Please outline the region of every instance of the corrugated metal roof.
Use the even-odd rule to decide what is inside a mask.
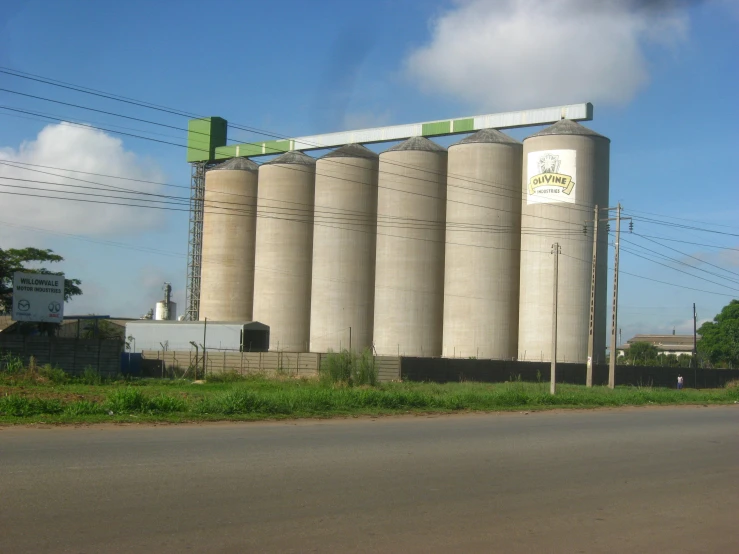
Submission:
[[[440,152],[447,152],[446,148],[445,148],[430,140],[424,137],[416,136],[417,137],[412,137],[386,150],[385,152],[402,151],[417,151]]]
[[[262,165],[290,164],[311,166],[316,164],[316,159],[301,152],[297,151],[289,151],[267,162]]]
[[[574,121],[567,119],[563,119],[550,126],[528,137],[524,140],[535,137],[555,135],[573,135],[599,137],[611,141],[608,138]]]
[[[320,158],[321,159],[344,157],[355,158],[377,159],[379,155],[360,144],[352,143],[353,144],[348,144],[330,152]]]
[[[233,158],[210,168],[208,171],[219,170],[230,170],[253,171],[257,171],[259,166],[258,164],[247,158],[241,157]]]
[[[693,342],[693,335],[675,335],[669,334],[663,335],[641,334],[633,337],[627,341],[627,343],[642,342],[646,342],[654,344],[688,344],[692,346]]]
[[[521,143],[513,138],[495,129],[483,129],[451,145],[450,148],[458,145],[476,143],[493,143],[508,144],[521,145]]]

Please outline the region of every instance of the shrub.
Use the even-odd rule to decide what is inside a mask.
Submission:
[[[6,373],[12,375],[14,375],[25,371],[25,367],[22,358],[9,353],[4,353],[0,358],[0,372]]]
[[[245,380],[245,377],[236,371],[227,371],[223,372],[215,373],[210,373],[207,378],[207,382],[229,383]]]
[[[369,349],[365,349],[359,356],[355,356],[353,362],[353,369],[352,376],[353,384],[358,385],[365,385],[376,386],[378,378],[374,357]]]
[[[85,384],[90,385],[99,385],[103,383],[103,378],[101,374],[94,368],[90,366],[85,367],[83,374],[80,377],[80,381]]]
[[[107,399],[103,406],[104,409],[117,413],[164,413],[181,412],[187,410],[187,405],[184,399],[168,395],[162,394],[156,396],[150,397],[143,393],[140,389],[128,387],[127,388],[115,391],[108,395]]]
[[[60,384],[68,381],[68,375],[61,369],[53,366],[49,364],[47,364],[37,369],[37,371],[40,376],[45,378],[49,380],[50,382]]]
[[[352,370],[352,355],[347,351],[336,352],[329,350],[325,357],[321,361],[319,372],[320,378],[325,381],[332,383],[345,383],[350,384]]]
[[[95,402],[84,400],[69,403],[64,408],[64,414],[72,416],[91,415],[105,413],[103,406]]]
[[[346,350],[337,353],[330,350],[322,360],[319,372],[321,380],[328,383],[337,384],[343,383],[350,386],[361,385],[375,386],[377,382],[377,372],[372,352],[366,348],[360,355]]]
[[[46,399],[30,398],[14,394],[0,398],[0,414],[11,416],[30,416],[42,414],[56,414],[60,413],[64,410],[64,406],[59,400],[53,399]]]

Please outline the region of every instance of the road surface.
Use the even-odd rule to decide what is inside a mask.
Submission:
[[[1,428],[0,433],[0,552],[142,553],[348,552],[459,553],[739,552],[739,406],[387,418],[297,422],[153,426],[107,426],[72,428]]]

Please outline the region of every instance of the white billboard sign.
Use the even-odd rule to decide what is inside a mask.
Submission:
[[[43,322],[61,322],[63,318],[64,300],[64,275],[56,275],[14,272],[12,319],[16,321]]]
[[[576,150],[548,150],[546,151],[529,152],[527,162],[527,204],[552,203],[560,202],[575,203],[576,199]]]

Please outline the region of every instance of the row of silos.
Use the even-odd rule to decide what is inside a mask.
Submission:
[[[231,160],[206,173],[206,210],[203,241],[201,319],[255,319],[271,325],[271,349],[298,351],[373,347],[378,355],[455,356],[494,358],[547,359],[550,347],[552,271],[551,244],[559,241],[564,255],[560,260],[560,360],[585,361],[589,303],[591,239],[578,233],[595,203],[605,206],[608,196],[608,140],[574,122],[562,121],[520,143],[497,130],[481,130],[446,149],[422,137],[411,138],[378,155],[360,145],[346,145],[317,160],[293,151],[278,157],[259,168],[258,188],[256,166]],[[559,174],[550,158],[561,158],[576,177],[567,197],[532,196],[530,178],[543,173]],[[604,346],[605,287],[598,287],[596,353]],[[598,269],[599,281],[604,284],[606,266],[603,254]],[[235,195],[220,206],[214,196]],[[236,194],[226,184],[240,182],[241,192]],[[237,171],[242,174],[228,179],[221,174]],[[600,243],[605,249],[606,233],[602,233]],[[543,158],[550,166],[539,169]]]

